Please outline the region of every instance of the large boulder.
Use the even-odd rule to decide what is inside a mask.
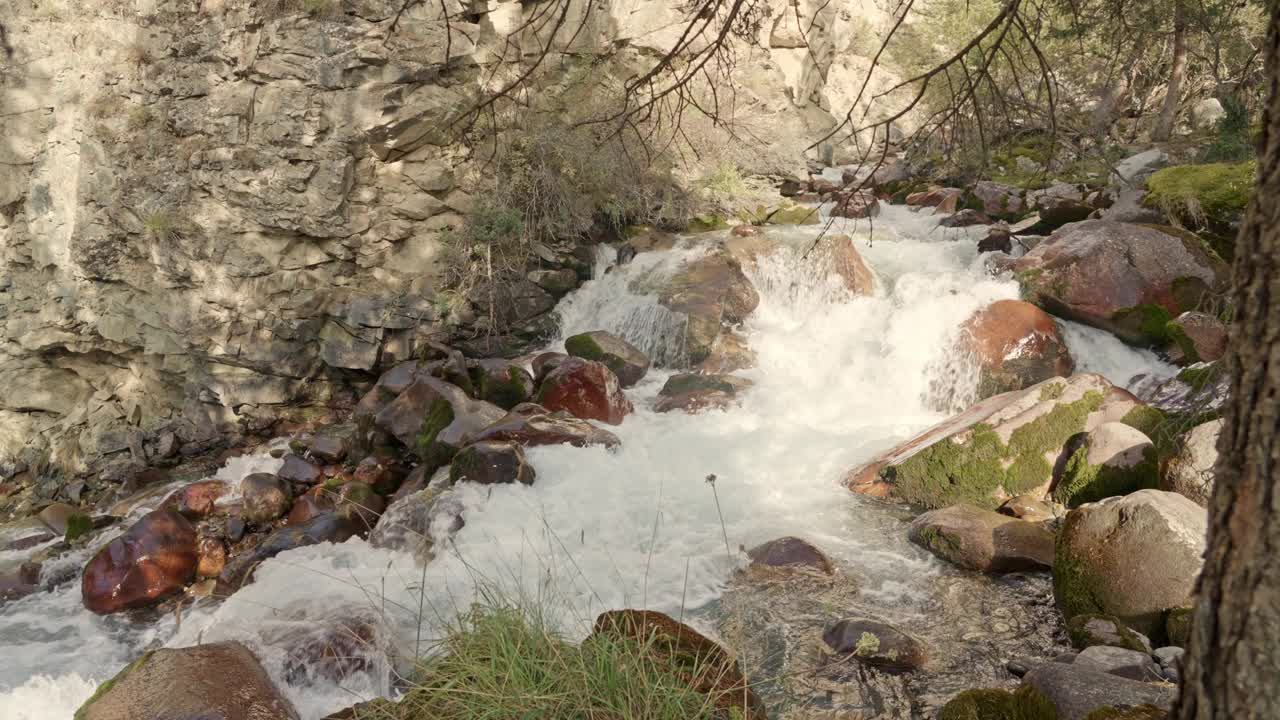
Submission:
[[[565,344],[568,355],[602,363],[615,373],[623,388],[632,387],[644,377],[650,366],[650,360],[643,352],[620,337],[605,331],[592,331],[575,335],[566,339]]]
[[[1055,537],[1043,524],[1017,519],[970,505],[958,505],[924,513],[913,521],[909,530],[909,539],[939,557],[967,569],[991,573],[1050,569],[1053,563]]]
[[[768,720],[765,708],[730,653],[692,628],[656,611],[642,610],[616,610],[603,613],[596,620],[592,635],[635,641],[652,653],[652,661],[668,667],[698,692],[705,694],[728,717],[739,717],[743,720]]]
[[[1161,489],[1177,493],[1192,500],[1202,507],[1207,507],[1213,490],[1214,468],[1218,458],[1217,442],[1223,426],[1223,420],[1219,419],[1197,425],[1179,438],[1174,454],[1166,463],[1161,476]]]
[[[1054,595],[1058,606],[1068,619],[1083,614],[1113,615],[1157,642],[1164,638],[1165,615],[1172,609],[1191,606],[1195,581],[1200,572],[1206,541],[1207,511],[1180,495],[1156,490],[1143,490],[1121,497],[1115,497],[1078,507],[1067,515],[1058,537],[1053,572]]]
[[[295,454],[289,454],[284,457],[283,462],[276,474],[283,480],[300,485],[313,485],[320,482],[325,478],[322,469],[313,463]]]
[[[1118,676],[1145,682],[1160,682],[1164,679],[1157,664],[1153,660],[1150,651],[1134,650],[1104,645],[1094,645],[1086,648],[1075,657],[1071,664]]]
[[[462,507],[449,489],[434,486],[421,489],[396,499],[381,517],[369,537],[369,542],[373,547],[394,549],[412,554],[421,562],[426,563],[432,559],[436,538],[448,536],[463,528]]]
[[[216,510],[216,502],[230,491],[229,484],[221,480],[206,480],[189,484],[174,491],[162,502],[160,508],[173,510],[191,519],[199,519],[211,514]]]
[[[759,303],[759,296],[742,269],[741,264],[725,250],[718,250],[683,265],[658,291],[659,302],[668,309],[687,317],[684,341],[687,363],[696,365],[710,356],[715,339],[726,329],[743,323]]]
[[[1200,363],[1184,368],[1175,377],[1162,379],[1157,376],[1141,378],[1134,383],[1135,394],[1144,402],[1166,414],[1192,418],[1207,416],[1221,411],[1229,396],[1229,377],[1223,362]]]
[[[841,193],[832,198],[835,202],[829,213],[833,217],[838,217],[852,219],[862,219],[875,217],[879,215],[880,209],[879,201],[873,193],[867,190],[861,190],[856,192]]]
[[[752,385],[751,381],[731,375],[688,373],[682,373],[670,376],[659,393],[654,408],[656,412],[668,412],[674,410],[681,410],[692,413],[707,409],[715,409],[724,408],[738,401],[740,394]]]
[[[570,357],[561,362],[543,381],[538,391],[537,403],[552,411],[563,410],[579,418],[594,420],[616,425],[635,409],[623,392],[617,376],[604,364],[576,357]]]
[[[972,187],[971,192],[982,205],[982,209],[985,214],[992,217],[1006,217],[1022,215],[1027,209],[1021,189],[992,181],[980,181]]]
[[[927,652],[919,641],[888,624],[867,619],[850,618],[840,620],[824,631],[823,640],[836,655],[851,657],[861,662],[892,672],[901,672],[920,668],[927,661]]]
[[[1167,323],[1182,312],[1196,308],[1208,294],[1224,289],[1229,268],[1196,237],[1185,231],[1098,220],[1090,220],[1066,225],[1014,263],[1012,269],[1022,286],[1024,297],[1053,314],[1110,331],[1129,343],[1144,345],[1163,345],[1168,339]]]
[[[553,412],[535,403],[523,403],[474,436],[475,443],[493,440],[514,442],[526,447],[545,445],[567,444],[579,447],[594,445],[613,447],[621,444],[617,436],[586,421],[574,417],[563,411]]]
[[[951,205],[953,210],[955,204],[964,192],[958,188],[946,188],[934,186],[922,191],[908,194],[905,199],[907,205],[913,207],[935,207]]]
[[[504,411],[496,405],[469,397],[461,388],[433,377],[420,376],[374,417],[377,426],[395,437],[403,444],[416,452],[424,464],[438,467],[448,462],[454,453],[468,442],[472,436],[503,417]]]
[[[1158,460],[1154,444],[1142,431],[1121,422],[1108,422],[1095,427],[1068,457],[1062,473],[1052,490],[1053,500],[1071,508],[1113,496],[1126,494],[1145,488],[1156,488],[1158,479]]]
[[[839,277],[846,290],[852,295],[857,296],[871,295],[875,287],[875,275],[857,250],[852,239],[845,234],[827,238],[820,246],[824,263],[829,263],[831,271]]]
[[[1048,188],[1030,194],[1034,208],[1040,216],[1041,224],[1046,230],[1059,227],[1066,224],[1086,220],[1095,209],[1086,199],[1084,193],[1076,186],[1066,183],[1056,183]]]
[[[194,577],[199,559],[197,534],[194,527],[180,514],[171,510],[157,510],[145,515],[124,533],[103,547],[86,565],[81,581],[82,599],[86,609],[99,615],[147,606],[169,595],[179,592]]]
[[[985,399],[960,414],[924,432],[851,472],[845,480],[853,491],[882,498],[891,495],[908,502],[934,509],[967,502],[991,510],[1011,497],[1033,491],[1043,494],[1050,485],[1054,466],[1068,439],[1108,421],[1123,420],[1139,405],[1132,395],[1096,374],[1077,374],[1069,378],[1054,378],[1028,388]]]
[[[76,714],[76,720],[255,720],[297,720],[298,714],[276,688],[265,670],[248,648],[237,642],[223,642],[176,649],[162,648],[148,652],[101,686]]]
[[[1136,186],[1155,172],[1169,163],[1169,156],[1158,149],[1151,149],[1128,157],[1116,165],[1113,180],[1126,185]]]
[[[1052,662],[1045,662],[1030,670],[1023,679],[1024,685],[1034,688],[1051,703],[1057,714],[1055,720],[1087,720],[1094,711],[1104,708],[1124,708],[1148,705],[1168,711],[1177,695],[1177,689],[1174,685],[1149,683],[1128,679],[1081,665]]]
[[[980,310],[966,322],[962,329],[960,348],[975,358],[979,371],[978,399],[1006,392],[1022,389],[1056,376],[1069,376],[1074,368],[1074,363],[1055,319],[1034,305],[1019,300],[1000,300]]]
[[[455,456],[450,467],[450,481],[454,483],[466,481],[484,484],[506,484],[519,482],[528,485],[534,482],[536,474],[533,468],[527,461],[523,450],[520,445],[512,442],[484,441],[468,445]]]

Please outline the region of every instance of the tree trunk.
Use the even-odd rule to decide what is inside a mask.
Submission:
[[[1172,65],[1163,107],[1153,134],[1153,140],[1166,141],[1171,137],[1181,96],[1182,85],[1185,79],[1187,60],[1187,24],[1185,8],[1185,0],[1176,0],[1175,9]]]
[[[1264,134],[1257,189],[1237,243],[1233,297],[1237,313],[1226,358],[1232,393],[1220,441],[1214,493],[1210,505],[1208,548],[1198,594],[1180,701],[1175,716],[1181,720],[1274,720],[1280,717],[1280,201],[1280,45],[1280,0],[1270,0],[1271,23],[1267,43],[1269,101],[1263,121]]]
[[[1105,88],[1093,113],[1091,124],[1091,133],[1098,138],[1106,138],[1116,120],[1116,108],[1129,92],[1132,82],[1134,67],[1146,50],[1146,37],[1141,35],[1135,42],[1129,58],[1124,67],[1118,70],[1117,75]]]

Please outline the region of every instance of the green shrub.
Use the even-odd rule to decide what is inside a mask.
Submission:
[[[147,213],[142,219],[145,236],[151,240],[163,242],[171,241],[181,236],[181,232],[178,215],[168,210],[158,210]]]
[[[1248,109],[1239,99],[1228,97],[1223,100],[1224,116],[1216,123],[1216,134],[1213,139],[1201,152],[1199,161],[1203,163],[1240,162],[1255,158],[1256,152]]]

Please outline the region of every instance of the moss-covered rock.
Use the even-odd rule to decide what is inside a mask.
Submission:
[[[687,227],[686,232],[692,234],[710,232],[729,229],[730,225],[725,217],[720,215],[706,214],[697,215],[690,219]]]
[[[1173,608],[1168,612],[1165,622],[1166,639],[1170,645],[1185,648],[1189,645],[1192,620],[1194,613],[1194,609],[1190,607]]]
[[[888,624],[866,619],[849,618],[841,620],[825,630],[823,640],[830,649],[839,656],[852,657],[860,662],[894,672],[900,672],[918,669],[927,661],[927,652],[919,641]]]
[[[993,573],[1049,569],[1053,564],[1054,535],[1042,524],[1017,519],[969,505],[957,506],[926,512],[912,522],[909,532],[909,539],[941,558],[967,569]]]
[[[686,263],[657,289],[659,301],[663,306],[688,318],[683,339],[685,357],[679,359],[693,366],[708,358],[718,337],[727,329],[744,322],[759,303],[759,295],[744,272],[741,263],[726,251],[718,251]]]
[[[1058,714],[1052,703],[1033,687],[1024,685],[1013,691],[998,689],[975,689],[964,691],[946,703],[937,715],[937,720],[1058,720]]]
[[[565,347],[569,355],[602,363],[616,374],[623,388],[631,387],[642,379],[650,367],[650,358],[623,338],[605,331],[591,331],[566,338]]]
[[[851,473],[847,480],[851,489],[864,494],[893,495],[914,504],[934,508],[966,503],[993,510],[1007,498],[1038,489],[1046,489],[1052,477],[1053,465],[1067,440],[1078,433],[1088,431],[1109,419],[1117,419],[1137,405],[1129,394],[1118,390],[1099,375],[1082,374],[1067,378],[1055,378],[1018,392],[993,397],[892,450],[887,455]]]
[[[1187,606],[1201,568],[1207,527],[1207,512],[1178,494],[1152,490],[1142,490],[1130,494],[1080,506],[1068,514],[1058,535],[1053,571],[1055,602],[1068,620],[1079,615],[1111,615],[1159,643],[1165,636],[1165,615],[1170,609]]]
[[[504,409],[508,410],[532,397],[536,389],[533,376],[517,363],[499,359],[475,361],[469,371],[474,396]]]
[[[1108,497],[1127,494],[1145,488],[1155,488],[1158,484],[1158,466],[1155,446],[1147,436],[1140,431],[1122,422],[1103,424],[1091,431],[1080,446],[1070,456],[1059,481],[1052,492],[1053,500],[1071,508]]]
[[[1240,163],[1218,163],[1169,167],[1155,172],[1148,180],[1146,202],[1181,220],[1185,223],[1200,226],[1210,223],[1230,224],[1241,217],[1254,192],[1257,170],[1256,160]]]
[[[792,204],[788,204],[768,211],[765,217],[764,224],[775,225],[813,225],[821,222],[818,208]]]
[[[1070,618],[1067,623],[1067,632],[1073,646],[1079,650],[1098,645],[1117,647],[1147,653],[1151,653],[1150,641],[1143,635],[1131,629],[1118,618],[1109,615],[1081,614]]]

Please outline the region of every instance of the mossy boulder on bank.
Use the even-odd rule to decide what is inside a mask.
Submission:
[[[1194,585],[1201,569],[1207,528],[1207,511],[1180,495],[1154,490],[1143,490],[1130,494],[1080,506],[1068,514],[1058,535],[1053,571],[1054,601],[1068,620],[1079,615],[1112,615],[1159,644],[1165,637],[1165,615],[1172,609],[1190,606]]]
[[[1061,477],[1052,493],[1054,500],[1071,508],[1108,497],[1127,494],[1145,488],[1155,488],[1158,483],[1158,465],[1155,447],[1151,440],[1139,430],[1121,422],[1103,423],[1092,431],[1069,457]]]
[[[1054,315],[1110,331],[1130,344],[1162,347],[1168,342],[1168,323],[1183,312],[1196,309],[1207,295],[1226,289],[1230,268],[1195,235],[1182,230],[1101,220],[1090,220],[1066,225],[1011,265],[1024,297]]]
[[[891,496],[933,509],[966,502],[992,511],[1008,498],[1030,491],[1046,492],[1051,481],[1054,465],[1068,439],[1108,421],[1120,420],[1139,404],[1128,393],[1115,387],[1098,374],[1080,374],[1067,378],[1054,378],[1025,389],[988,398],[953,418],[904,443],[878,459],[851,472],[846,481],[854,492],[882,497]]]
[[[1013,691],[1001,689],[975,689],[964,691],[946,703],[937,715],[937,720],[1059,720],[1052,704],[1035,688],[1024,685]]]
[[[1211,224],[1230,225],[1239,220],[1252,197],[1256,183],[1257,167],[1256,160],[1239,163],[1219,163],[1170,167],[1157,171],[1148,178],[1145,202],[1188,225],[1199,227]]]
[[[624,388],[631,387],[641,380],[650,368],[650,358],[623,338],[605,331],[591,331],[566,338],[565,347],[569,355],[602,363],[615,373]]]

